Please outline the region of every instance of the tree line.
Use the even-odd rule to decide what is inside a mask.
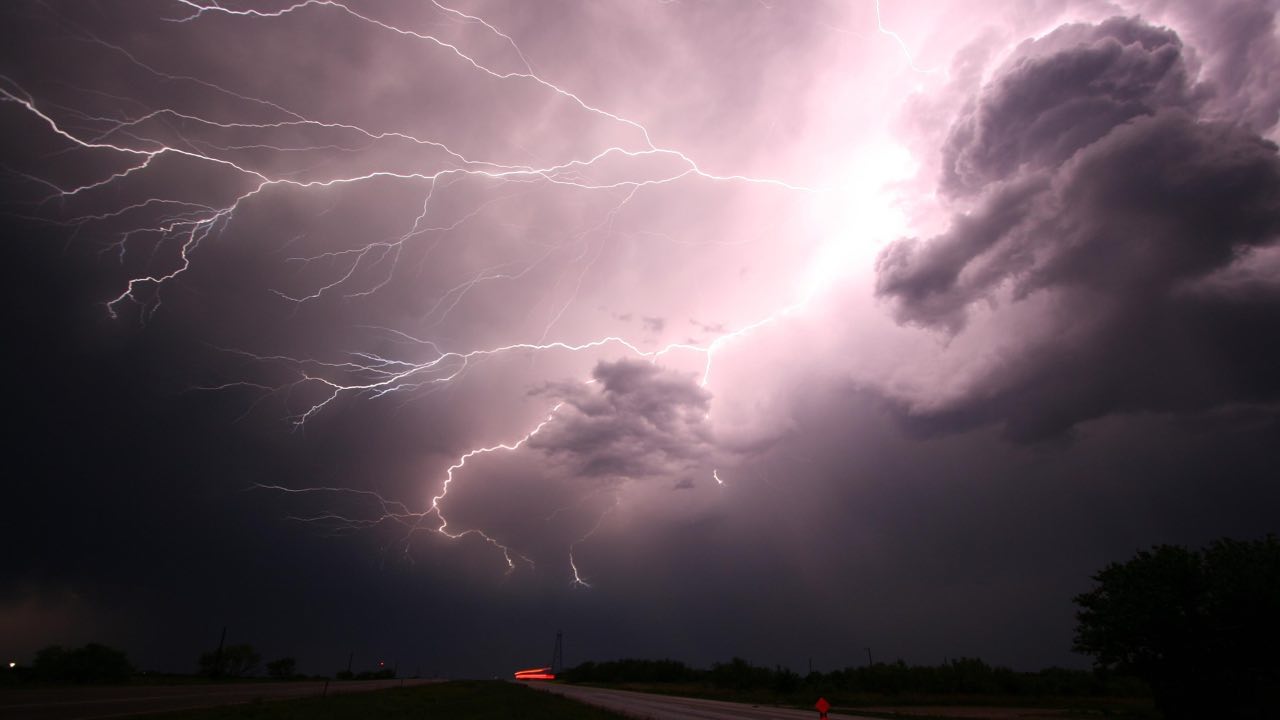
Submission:
[[[0,674],[0,684],[38,683],[43,684],[115,684],[128,682],[141,675],[124,650],[93,642],[78,648],[50,645],[38,651],[29,666],[15,663]],[[298,673],[296,657],[286,656],[262,664],[262,655],[249,643],[238,643],[220,647],[200,654],[197,660],[198,675],[213,680],[235,680],[255,678],[264,670],[266,679],[281,680],[328,679],[323,676],[308,676]],[[376,670],[359,671],[343,670],[334,673],[334,680],[392,679],[396,677],[396,669],[380,667]],[[151,675],[156,679],[164,675]]]
[[[760,666],[736,657],[727,662],[717,663],[706,669],[690,667],[679,661],[630,659],[602,662],[586,662],[562,672],[558,677],[569,682],[605,684],[629,683],[648,684],[701,684],[719,689],[743,691],[766,691],[785,696],[800,691],[820,694],[838,692],[895,695],[910,693],[950,695],[1075,696],[1140,696],[1147,692],[1146,685],[1132,677],[1081,670],[1050,668],[1034,672],[1019,672],[1006,667],[992,666],[978,658],[957,658],[938,665],[910,665],[902,661],[848,667],[824,673],[815,671],[803,676],[784,666]]]

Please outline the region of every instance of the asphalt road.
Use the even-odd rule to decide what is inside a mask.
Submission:
[[[0,691],[0,718],[7,720],[84,720],[121,717],[249,702],[257,700],[276,700],[318,696],[325,692],[325,681],[147,686],[123,686]],[[342,694],[424,684],[439,681],[417,679],[329,682],[327,694]]]
[[[607,709],[630,717],[654,720],[818,720],[817,710],[802,710],[752,705],[721,701],[668,696],[628,691],[563,685],[559,684],[530,682],[531,687],[556,693],[577,701]],[[873,720],[864,716],[830,713],[829,720]]]

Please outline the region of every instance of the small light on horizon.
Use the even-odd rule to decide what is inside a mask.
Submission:
[[[12,661],[8,663],[8,667],[12,669],[16,667],[17,663],[13,661]]]

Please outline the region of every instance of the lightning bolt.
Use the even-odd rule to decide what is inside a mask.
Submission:
[[[600,514],[592,527],[569,546],[568,553],[568,563],[573,576],[571,585],[589,589],[593,586],[583,578],[577,565],[574,554],[576,547],[590,538],[598,531],[607,517],[619,506],[620,498],[615,494],[614,502]]]
[[[899,47],[912,70],[922,74],[932,74],[939,71],[940,67],[936,66],[928,68],[922,68],[917,65],[912,53],[904,39],[896,32],[887,28],[883,23],[881,5],[880,0],[874,0],[875,13],[878,32],[892,39]]]
[[[267,22],[302,13],[331,14],[391,36],[425,44],[447,54],[455,63],[494,82],[533,87],[627,133],[631,140],[546,163],[514,162],[465,154],[440,141],[407,132],[314,117],[280,103],[197,77],[167,71],[69,22],[64,23],[83,39],[161,81],[198,87],[226,100],[229,107],[252,108],[256,119],[229,120],[176,107],[159,107],[132,114],[96,115],[42,102],[11,77],[0,75],[0,101],[30,116],[72,151],[88,153],[118,165],[96,179],[65,185],[29,174],[19,175],[49,192],[31,203],[37,210],[55,203],[62,205],[119,188],[170,160],[188,162],[228,177],[229,197],[201,201],[157,195],[124,203],[108,211],[33,218],[75,230],[91,229],[117,238],[110,246],[123,262],[139,237],[154,237],[154,247],[176,245],[176,261],[164,270],[130,276],[104,306],[112,318],[131,304],[148,317],[160,309],[163,289],[190,271],[203,245],[217,239],[248,204],[277,191],[314,192],[336,187],[391,181],[422,189],[420,210],[400,233],[345,249],[289,258],[295,265],[337,268],[330,277],[301,294],[272,289],[282,301],[302,306],[332,295],[355,300],[386,288],[410,243],[433,236],[435,243],[532,185],[548,185],[617,198],[601,219],[573,236],[583,247],[568,297],[553,309],[538,339],[465,349],[444,349],[441,342],[389,328],[371,328],[427,356],[408,360],[364,350],[333,360],[223,348],[224,352],[289,373],[291,381],[272,384],[243,380],[207,386],[206,390],[246,389],[265,397],[309,394],[310,400],[289,418],[297,429],[344,397],[374,398],[433,390],[455,381],[481,360],[511,354],[582,353],[609,348],[655,363],[676,353],[702,356],[701,387],[710,385],[716,356],[752,334],[801,311],[826,288],[824,283],[811,284],[793,301],[733,329],[717,331],[709,341],[672,343],[646,351],[640,342],[614,335],[570,341],[550,339],[601,255],[620,213],[643,191],[688,181],[750,185],[789,193],[820,194],[839,189],[774,178],[712,171],[682,150],[659,143],[645,124],[604,108],[538,73],[516,40],[490,21],[432,0],[431,5],[448,20],[480,28],[509,48],[519,60],[517,70],[501,70],[437,35],[394,23],[337,0],[303,0],[276,9],[234,8],[211,1],[174,0],[181,13],[166,21],[188,26],[218,15],[246,22]],[[450,491],[471,460],[490,454],[515,452],[557,420],[565,402],[553,404],[536,424],[513,439],[464,451],[445,471],[427,507],[421,511],[372,491],[337,487],[252,486],[257,490],[370,503],[371,511],[363,516],[332,510],[290,518],[343,533],[385,525],[399,526],[405,554],[415,533],[429,531],[455,541],[473,536],[501,551],[509,571],[530,560],[493,533],[476,528],[454,529],[444,513]],[[263,151],[270,157],[292,153],[353,152],[375,145],[387,145],[432,155],[434,166],[414,170],[382,169],[332,175],[306,170],[279,173],[247,151]],[[554,247],[527,264],[501,262],[474,273],[441,293],[425,314],[433,327],[441,324],[468,294],[487,284],[520,279],[551,258]],[[514,191],[495,196],[449,222],[435,222],[431,212],[438,195],[465,178]],[[593,536],[622,501],[615,500],[567,550],[573,585],[587,587],[573,550]],[[596,171],[610,163],[631,163],[636,173],[622,179],[596,179]],[[918,72],[903,39],[883,26],[878,0],[875,4],[878,30],[894,39]],[[210,137],[247,135],[259,137],[249,142],[214,141]],[[279,140],[307,133],[329,138],[315,141]],[[589,261],[589,238],[602,237]],[[724,486],[717,468],[711,479]]]

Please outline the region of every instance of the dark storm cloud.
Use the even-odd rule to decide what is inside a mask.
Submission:
[[[712,396],[691,375],[675,372],[644,361],[622,360],[597,364],[593,374],[594,382],[587,384],[558,383],[539,390],[559,397],[573,410],[562,414],[529,441],[529,445],[573,466],[574,472],[587,477],[644,477],[673,474],[694,467],[710,457],[715,448],[706,418]]]
[[[1278,387],[1269,368],[1280,362],[1280,349],[1262,339],[1278,331],[1276,277],[1253,271],[1249,288],[1225,280],[1247,266],[1265,267],[1266,252],[1280,234],[1280,159],[1275,146],[1246,124],[1202,117],[1205,101],[1219,88],[1190,84],[1184,49],[1172,31],[1117,17],[1096,26],[1070,25],[1024,47],[956,122],[944,151],[943,191],[977,200],[972,212],[955,215],[949,231],[928,241],[903,239],[888,246],[877,261],[877,294],[892,301],[898,320],[959,333],[978,304],[1020,303],[1038,295],[1048,299],[1041,320],[1048,340],[1018,344],[953,400],[920,421],[941,428],[1002,421],[1014,437],[1034,438],[1056,433],[1086,419],[1123,411],[1201,410],[1225,404],[1275,399]]]
[[[943,190],[956,194],[974,194],[991,183],[1006,179],[1023,167],[1055,166],[1125,121],[1166,108],[1190,105],[1189,90],[1181,43],[1173,31],[1122,18],[1114,18],[1099,25],[1066,25],[1040,40],[1023,44],[1012,62],[954,124],[944,150]]]

